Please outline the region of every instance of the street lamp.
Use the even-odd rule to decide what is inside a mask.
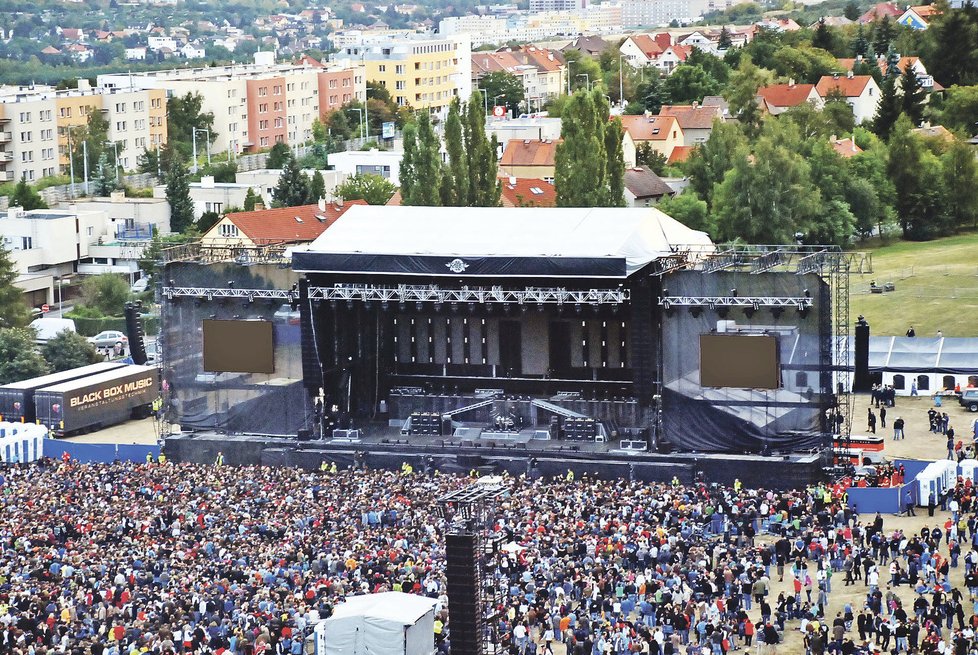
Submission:
[[[118,184],[120,180],[119,171],[118,144],[118,142],[114,141],[111,142],[107,141],[105,145],[113,145],[114,157],[115,175],[116,183]]]
[[[494,104],[493,102],[494,107],[498,105],[498,99],[501,98],[505,98],[507,94],[499,94],[494,97]]]
[[[589,74],[585,73],[581,73],[576,75],[577,78],[584,77],[586,82],[586,87],[588,91],[589,93],[591,89],[590,87],[590,83]]]
[[[623,75],[624,77],[623,65],[624,55],[619,54],[619,100],[621,108],[624,109],[625,103],[623,92]]]
[[[195,175],[198,171],[197,153],[196,136],[198,132],[204,132],[207,138],[206,145],[208,167],[211,163],[210,144],[210,133],[208,128],[198,128],[194,127],[192,131],[193,155],[194,164],[193,167],[193,172]]]
[[[361,138],[363,138],[363,110],[360,108],[352,107],[348,109],[358,112],[360,128],[359,133],[360,131]]]
[[[483,92],[483,96],[485,107],[485,113],[488,117],[489,112],[488,107],[488,89],[480,86],[478,89]]]

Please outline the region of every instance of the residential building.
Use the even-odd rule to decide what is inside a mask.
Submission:
[[[450,104],[456,96],[466,100],[471,93],[471,49],[469,36],[463,34],[449,36],[415,36],[396,38],[381,37],[377,39],[364,37],[361,42],[347,46],[341,52],[341,56],[362,62],[367,80],[380,82],[399,106],[409,106],[415,109],[426,109],[442,117],[446,115]]]
[[[624,177],[625,195],[627,207],[648,207],[657,204],[662,197],[675,195],[675,191],[661,178],[646,166],[626,168]]]
[[[517,49],[492,52],[480,52],[471,54],[472,88],[477,88],[485,75],[495,72],[505,72],[517,77],[522,82],[527,111],[541,110],[545,102],[566,92],[567,78],[566,66],[560,54],[553,51],[532,46],[524,46]]]
[[[15,284],[25,292],[25,300],[32,306],[54,302],[57,280],[76,274],[124,273],[134,277],[138,269],[138,261],[149,242],[148,238],[128,239],[136,231],[147,234],[155,219],[168,228],[169,208],[156,203],[151,209],[149,203],[141,202],[142,212],[132,207],[124,208],[130,202],[120,192],[117,197],[63,208],[26,211],[19,207],[12,207],[0,216],[0,238],[9,252],[18,276]],[[125,228],[127,214],[133,219],[132,228]]]
[[[659,55],[655,62],[655,66],[661,71],[667,75],[671,74],[680,63],[684,63],[692,51],[693,46],[673,45],[665,49],[663,53]]]
[[[32,182],[51,176],[69,172],[69,148],[72,129],[86,124],[92,112],[101,111],[108,124],[108,139],[118,143],[109,156],[114,159],[118,155],[118,166],[125,171],[133,169],[143,148],[153,148],[166,143],[165,92],[160,90],[123,91],[89,87],[87,80],[79,80],[78,88],[57,91],[50,87],[0,87],[0,182],[16,180],[23,177]],[[75,171],[76,179],[82,179],[83,171]]]
[[[929,23],[933,17],[941,13],[939,9],[934,5],[921,5],[917,6],[909,6],[897,20],[897,22],[912,29],[921,31],[927,29]]]
[[[504,145],[513,140],[554,140],[560,138],[562,120],[560,118],[536,117],[505,119],[495,119],[488,117],[486,123],[486,129],[487,137],[496,136],[498,143]]]
[[[943,91],[944,87],[934,80],[919,57],[909,56],[900,56],[897,60],[896,66],[901,74],[905,72],[907,66],[911,67],[922,87],[928,92]],[[856,64],[863,62],[863,57],[860,55],[855,58],[838,58],[837,60],[842,72],[853,72]],[[875,63],[883,74],[885,75],[889,66],[889,58],[886,54],[878,57]]]
[[[275,63],[273,52],[258,52],[255,56],[255,63],[196,68],[185,68],[127,74],[111,74],[98,76],[98,86],[103,89],[155,89],[170,95],[200,94],[203,99],[201,111],[214,114],[212,152],[252,152],[269,148],[278,142],[298,144],[311,140],[313,121],[322,120],[332,111],[353,100],[365,101],[365,81],[362,69],[345,61],[327,66],[308,60],[301,65]]]
[[[855,141],[851,138],[837,138],[833,135],[830,139],[830,144],[837,154],[846,159],[851,158],[864,151],[856,145]]]
[[[552,182],[555,176],[555,163],[556,147],[560,140],[512,140],[507,143],[498,165],[500,175],[522,179],[541,179]]]
[[[529,11],[533,12],[556,11],[569,11],[586,7],[588,0],[529,0]]]
[[[335,170],[349,176],[365,173],[378,175],[399,186],[399,167],[404,151],[383,151],[375,149],[366,151],[351,151],[332,153],[327,156],[328,165]]]
[[[655,27],[668,25],[674,21],[681,23],[689,23],[695,21],[703,14],[707,7],[705,0],[622,0],[622,20],[624,28],[649,27]]]
[[[816,85],[817,92],[824,99],[831,93],[837,91],[845,97],[847,103],[852,107],[855,121],[858,124],[871,120],[875,115],[879,99],[880,89],[873,77],[868,75],[854,75],[850,72],[847,76],[834,75],[830,76],[823,76]]]
[[[868,24],[886,17],[896,20],[903,15],[904,10],[899,8],[895,3],[889,2],[882,2],[874,5],[857,19],[857,24]]]
[[[661,153],[668,161],[675,147],[684,145],[684,137],[683,132],[676,118],[669,116],[621,116],[624,129],[633,145],[629,146],[627,138],[623,143],[624,157],[627,165],[636,161],[635,151],[643,144],[647,144],[655,151]],[[634,148],[634,152],[629,152],[630,148]]]
[[[263,204],[267,207],[271,207],[273,190],[277,184],[282,173],[281,169],[257,169],[249,171],[236,173],[236,182],[252,189],[260,194]],[[302,172],[311,178],[317,172],[324,178],[326,197],[328,199],[333,197],[336,187],[347,179],[347,173],[335,170],[327,170],[303,169]],[[231,206],[243,207],[243,196],[241,202]]]
[[[145,61],[147,56],[147,48],[143,46],[126,48],[125,52],[125,56],[128,61]]]
[[[599,36],[595,36],[581,35],[569,44],[560,49],[565,52],[569,50],[575,50],[592,57],[597,57],[606,50],[611,47],[610,43]]]
[[[663,105],[659,112],[659,116],[671,116],[676,119],[683,133],[683,146],[693,146],[704,143],[708,140],[712,132],[714,121],[724,119],[722,107],[700,105],[694,103],[690,105]]]
[[[620,51],[625,57],[629,64],[634,67],[643,67],[653,65],[658,58],[667,48],[673,44],[671,35],[665,32],[656,34],[637,34],[626,37],[620,47]]]
[[[505,207],[556,207],[556,192],[553,182],[542,179],[522,179],[512,176],[501,180],[501,204]]]
[[[244,247],[262,245],[308,243],[315,240],[352,206],[368,204],[362,200],[346,201],[338,200],[333,202],[321,201],[317,204],[226,214],[202,236],[201,242],[208,245]]]
[[[809,103],[817,109],[821,109],[824,103],[822,98],[818,93],[813,84],[797,84],[792,80],[785,84],[774,84],[759,88],[757,93],[757,97],[763,108],[772,115],[777,116],[791,108],[799,106],[805,103]]]

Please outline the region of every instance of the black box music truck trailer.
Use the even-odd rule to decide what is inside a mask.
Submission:
[[[0,386],[0,421],[30,423],[34,423],[36,418],[35,412],[34,395],[38,389],[60,384],[119,369],[127,365],[121,362],[102,362],[8,384]]]
[[[63,436],[83,431],[90,431],[122,422],[131,418],[144,418],[150,414],[152,402],[159,396],[159,376],[157,367],[129,365],[121,369],[40,389],[35,392],[35,402],[37,422],[49,428],[53,436]]]

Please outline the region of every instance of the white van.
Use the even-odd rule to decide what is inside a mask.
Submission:
[[[150,277],[142,277],[135,281],[131,286],[131,293],[142,293],[146,291],[149,286],[150,281]]]
[[[74,320],[62,318],[52,318],[44,317],[36,320],[30,323],[30,327],[34,329],[36,333],[35,343],[42,345],[59,334],[64,331],[76,332]]]

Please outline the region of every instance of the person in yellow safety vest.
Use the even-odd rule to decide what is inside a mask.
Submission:
[[[215,460],[214,465],[216,467],[218,467],[223,466],[224,462],[224,458],[223,453],[219,451]]]
[[[148,452],[146,456],[146,464],[148,465],[152,463],[153,463],[153,456],[151,452]]]
[[[338,472],[338,468],[336,463],[335,462],[331,462],[330,469],[330,473],[334,474]]]
[[[739,493],[742,487],[742,482],[738,479],[740,478],[736,478],[733,485],[735,493]]]
[[[570,469],[567,469],[566,477],[566,481],[571,482],[574,480],[574,474],[573,470],[569,468]]]
[[[325,460],[321,462],[320,469],[321,472],[328,472],[328,464]]]
[[[163,403],[161,397],[156,397],[152,402],[151,408],[152,408],[153,415],[159,418]]]
[[[672,478],[671,484],[673,488],[677,488],[682,485],[681,484],[677,476],[674,475],[673,480]]]
[[[479,473],[477,469],[474,468],[470,470],[470,477],[477,478],[479,477]]]
[[[407,462],[403,462],[401,469],[403,475],[410,475],[413,471],[413,467]]]
[[[161,452],[158,457],[158,463],[161,465],[165,465],[167,460],[166,456],[165,454]]]

